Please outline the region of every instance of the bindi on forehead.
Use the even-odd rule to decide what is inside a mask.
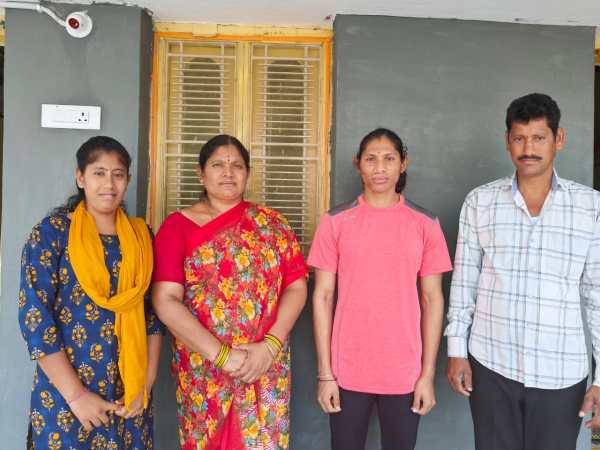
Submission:
[[[243,160],[237,149],[233,147],[228,146],[226,147],[222,147],[218,149],[215,153],[209,160],[220,160],[227,163],[230,163]]]

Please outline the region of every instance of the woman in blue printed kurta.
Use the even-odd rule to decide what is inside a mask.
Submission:
[[[124,389],[118,366],[118,345],[115,333],[115,313],[99,306],[85,293],[79,284],[69,258],[68,242],[71,220],[68,214],[58,212],[48,216],[34,227],[24,247],[22,256],[21,279],[18,303],[20,325],[32,359],[37,360],[58,352],[64,352],[85,388],[105,400],[119,405],[124,393]],[[86,449],[108,450],[125,449],[153,449],[152,410],[151,403],[136,416],[127,419],[110,411],[107,425],[101,425],[88,430],[80,423],[67,402],[50,381],[45,372],[36,364],[31,400],[28,448],[57,450]],[[106,266],[110,275],[111,297],[116,292],[121,262],[121,251],[117,235],[101,235]],[[148,335],[161,333],[161,326],[151,310],[148,296],[146,304],[146,329]]]

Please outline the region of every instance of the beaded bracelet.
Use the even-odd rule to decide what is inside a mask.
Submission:
[[[223,343],[222,342],[220,350],[218,354],[213,363],[213,365],[217,368],[221,368],[227,361],[230,355],[231,350],[232,349],[225,344]]]

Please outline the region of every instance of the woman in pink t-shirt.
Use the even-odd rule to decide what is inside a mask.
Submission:
[[[309,255],[308,264],[315,268],[316,280],[313,301],[315,338],[318,356],[318,401],[323,410],[329,414],[333,450],[364,450],[370,414],[373,407],[377,405],[383,450],[414,450],[419,417],[428,413],[435,404],[434,381],[435,365],[442,329],[444,301],[441,285],[442,274],[452,269],[443,233],[436,217],[400,194],[406,184],[407,154],[401,139],[392,131],[380,128],[363,137],[354,163],[362,179],[364,190],[358,198],[333,209],[321,218]]]

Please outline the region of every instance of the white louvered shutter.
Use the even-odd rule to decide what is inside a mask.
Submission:
[[[324,48],[322,44],[183,40],[164,39],[157,48],[161,68],[158,74],[156,141],[157,147],[153,217],[156,223],[160,223],[171,212],[193,204],[199,198],[202,188],[196,176],[197,158],[202,145],[213,136],[224,133],[234,135],[244,143],[251,155],[251,173],[246,196],[249,200],[264,204],[281,212],[287,217],[305,251],[310,243],[319,216],[324,206],[324,186],[326,182],[323,165],[326,150],[323,114],[328,108],[324,105],[325,73],[323,65]]]
[[[252,168],[249,193],[252,199],[280,211],[287,217],[305,251],[311,241],[318,215],[322,181],[320,168],[322,143],[320,142],[322,121],[320,116],[322,96],[320,79],[322,58],[322,46],[255,43],[252,47],[251,63],[252,71],[252,127],[250,141]]]
[[[200,196],[201,188],[196,175],[198,155],[202,145],[213,136],[224,133],[233,134],[235,128],[236,50],[235,44],[177,41],[168,43],[167,64],[167,130],[165,143],[164,188],[165,186],[164,207],[165,215],[194,203]]]

